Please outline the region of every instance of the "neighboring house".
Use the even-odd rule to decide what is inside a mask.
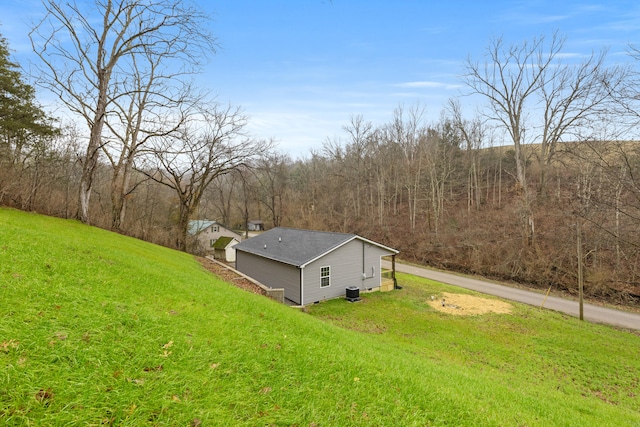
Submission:
[[[383,256],[396,255],[397,251],[354,234],[326,232],[284,228],[275,228],[244,241],[236,245],[236,269],[271,288],[285,288],[285,298],[299,305],[305,305],[332,298],[345,296],[347,287],[356,287],[361,291],[380,289],[383,285],[381,262]]]
[[[249,220],[247,224],[247,230],[250,231],[264,231],[264,222],[260,220]]]
[[[222,236],[215,241],[213,245],[214,254],[214,258],[220,260],[228,262],[236,262],[236,252],[234,248],[240,241],[233,237],[226,236]]]
[[[201,248],[208,252],[213,252],[213,246],[217,239],[221,237],[232,237],[239,242],[243,239],[239,234],[234,231],[215,221],[209,220],[193,220],[189,222],[189,227],[188,231],[190,235],[196,238]]]

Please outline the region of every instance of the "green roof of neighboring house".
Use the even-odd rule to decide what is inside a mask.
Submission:
[[[214,242],[213,247],[215,249],[225,249],[234,238],[226,236],[221,236],[223,237],[220,237]]]

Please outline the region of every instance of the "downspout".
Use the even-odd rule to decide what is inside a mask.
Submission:
[[[364,283],[366,279],[365,260],[365,242],[362,242],[362,284],[361,288],[365,289],[364,288]]]

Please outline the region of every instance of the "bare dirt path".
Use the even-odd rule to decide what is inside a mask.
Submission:
[[[411,274],[417,276],[495,296],[510,300],[537,306],[542,306],[545,295],[540,293],[510,287],[489,282],[425,268],[396,263],[396,268],[398,272]],[[592,322],[608,324],[636,330],[640,330],[640,314],[584,303],[584,319]],[[548,296],[543,307],[579,317],[579,302],[558,297]],[[383,268],[391,268],[391,262],[383,261]]]

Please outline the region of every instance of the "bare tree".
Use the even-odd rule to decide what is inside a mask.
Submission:
[[[214,106],[200,108],[197,115],[192,115],[179,132],[175,132],[167,137],[155,139],[147,164],[140,170],[151,179],[174,190],[179,204],[177,248],[181,250],[186,250],[188,222],[198,207],[205,190],[216,177],[230,172],[251,161],[270,148],[270,142],[248,138],[243,131],[248,121],[238,107],[228,107]]]
[[[312,149],[309,159],[305,160],[297,160],[293,166],[290,176],[290,187],[292,191],[292,195],[291,202],[297,207],[289,206],[289,211],[297,213],[294,217],[298,225],[307,228],[318,228],[320,219],[326,212],[327,203],[324,203],[327,191],[324,191],[328,180],[329,170],[329,160]],[[332,194],[328,197],[335,198]]]
[[[549,46],[545,47],[544,38],[534,39],[531,43],[525,42],[521,45],[505,46],[502,39],[493,40],[487,50],[487,61],[481,65],[468,59],[465,65],[464,81],[470,89],[472,94],[478,94],[488,99],[489,105],[488,119],[496,121],[509,135],[514,145],[518,184],[522,187],[522,191],[527,192],[524,157],[522,151],[522,145],[526,143],[527,115],[527,107],[534,102],[534,96],[546,74],[562,47],[562,41],[554,36]]]
[[[415,229],[421,194],[421,178],[425,164],[425,158],[424,153],[427,129],[424,121],[425,107],[417,104],[411,106],[405,115],[403,106],[399,106],[395,109],[392,121],[387,127],[388,135],[399,150],[401,158],[400,170],[398,174],[402,186],[406,193],[409,215],[409,223],[411,230]],[[400,190],[396,188],[396,194]]]
[[[139,184],[139,180],[132,181],[132,172],[136,158],[140,152],[152,139],[166,136],[174,132],[181,126],[184,119],[183,111],[189,108],[198,99],[192,95],[190,86],[181,80],[181,74],[163,70],[162,64],[163,56],[149,49],[144,57],[134,59],[132,63],[131,78],[122,85],[122,93],[113,101],[112,110],[105,122],[109,132],[105,138],[108,143],[103,145],[103,150],[113,169],[110,192],[111,196],[111,229],[120,230],[125,217],[127,199]]]
[[[207,189],[205,196],[202,198],[205,205],[201,207],[201,211],[208,213],[213,213],[213,218],[217,218],[224,224],[231,225],[232,213],[232,204],[234,200],[234,195],[239,191],[241,175],[237,170],[220,176],[213,180],[211,184]]]
[[[463,119],[462,110],[459,100],[449,100],[448,108],[451,118],[450,118],[452,126],[456,129],[458,135],[464,144],[466,165],[468,171],[467,182],[467,209],[469,213],[474,206],[477,211],[480,205],[482,196],[480,189],[480,170],[479,151],[482,146],[486,132],[485,127],[481,119],[477,117],[472,120]]]
[[[286,206],[285,199],[288,183],[289,168],[291,161],[288,155],[273,152],[271,153],[266,153],[258,159],[255,168],[258,186],[258,192],[259,200],[269,213],[272,219],[273,227],[280,227]]]
[[[363,214],[361,206],[362,202],[363,182],[368,171],[365,170],[365,159],[373,128],[372,122],[366,122],[361,114],[355,116],[351,116],[349,124],[341,128],[349,135],[345,156],[348,164],[345,173],[347,177],[349,187],[354,189],[353,199],[354,213],[357,219]]]
[[[440,222],[444,216],[445,204],[447,197],[447,189],[451,184],[451,178],[455,169],[455,158],[459,148],[461,138],[458,130],[452,122],[443,116],[437,126],[428,130],[424,142],[424,155],[428,173],[425,187],[428,188],[428,197],[430,200],[431,208],[428,214],[428,223],[430,227],[434,232],[436,237],[438,236]]]
[[[593,137],[593,128],[599,125],[603,117],[615,115],[617,109],[612,94],[625,84],[629,71],[624,67],[605,67],[606,52],[602,51],[597,56],[593,54],[579,64],[564,64],[558,59],[546,77],[540,80],[540,95],[543,111],[540,134],[537,138],[540,144],[539,164],[540,168],[540,193],[546,191],[548,171],[555,157],[558,144],[569,137],[576,140]]]
[[[200,62],[214,48],[214,40],[204,27],[207,18],[199,10],[185,6],[179,0],[95,0],[93,4],[61,3],[55,0],[44,0],[46,15],[35,27],[30,34],[33,48],[43,63],[41,85],[56,95],[72,113],[76,114],[87,123],[89,134],[79,192],[79,217],[84,222],[89,222],[89,204],[93,183],[93,174],[98,164],[100,151],[105,143],[103,139],[103,129],[113,103],[122,93],[130,76],[131,66],[136,57],[150,54],[166,62],[171,62],[176,72],[188,73],[197,68]]]
[[[527,183],[523,145],[537,141],[540,145],[538,160],[540,177],[538,191],[543,194],[546,190],[548,173],[554,159],[558,144],[570,138],[577,140],[587,138],[591,128],[600,121],[600,117],[615,114],[613,93],[624,87],[629,74],[627,67],[605,67],[606,51],[592,55],[577,64],[565,63],[562,53],[565,41],[555,31],[548,42],[542,37],[517,45],[505,46],[501,39],[494,40],[487,50],[487,59],[483,66],[468,59],[464,79],[472,94],[479,94],[489,101],[488,118],[497,122],[509,135],[514,145],[517,182],[523,194],[523,214],[526,230],[526,240],[531,243],[534,237],[533,219],[531,205],[532,198]]]
[[[255,182],[255,175],[248,165],[242,165],[233,172],[238,175],[240,188],[236,196],[237,201],[236,206],[242,220],[242,226],[245,231],[245,238],[249,238],[249,229],[248,224],[250,220],[251,208],[252,203],[255,201],[255,190],[257,185]]]

